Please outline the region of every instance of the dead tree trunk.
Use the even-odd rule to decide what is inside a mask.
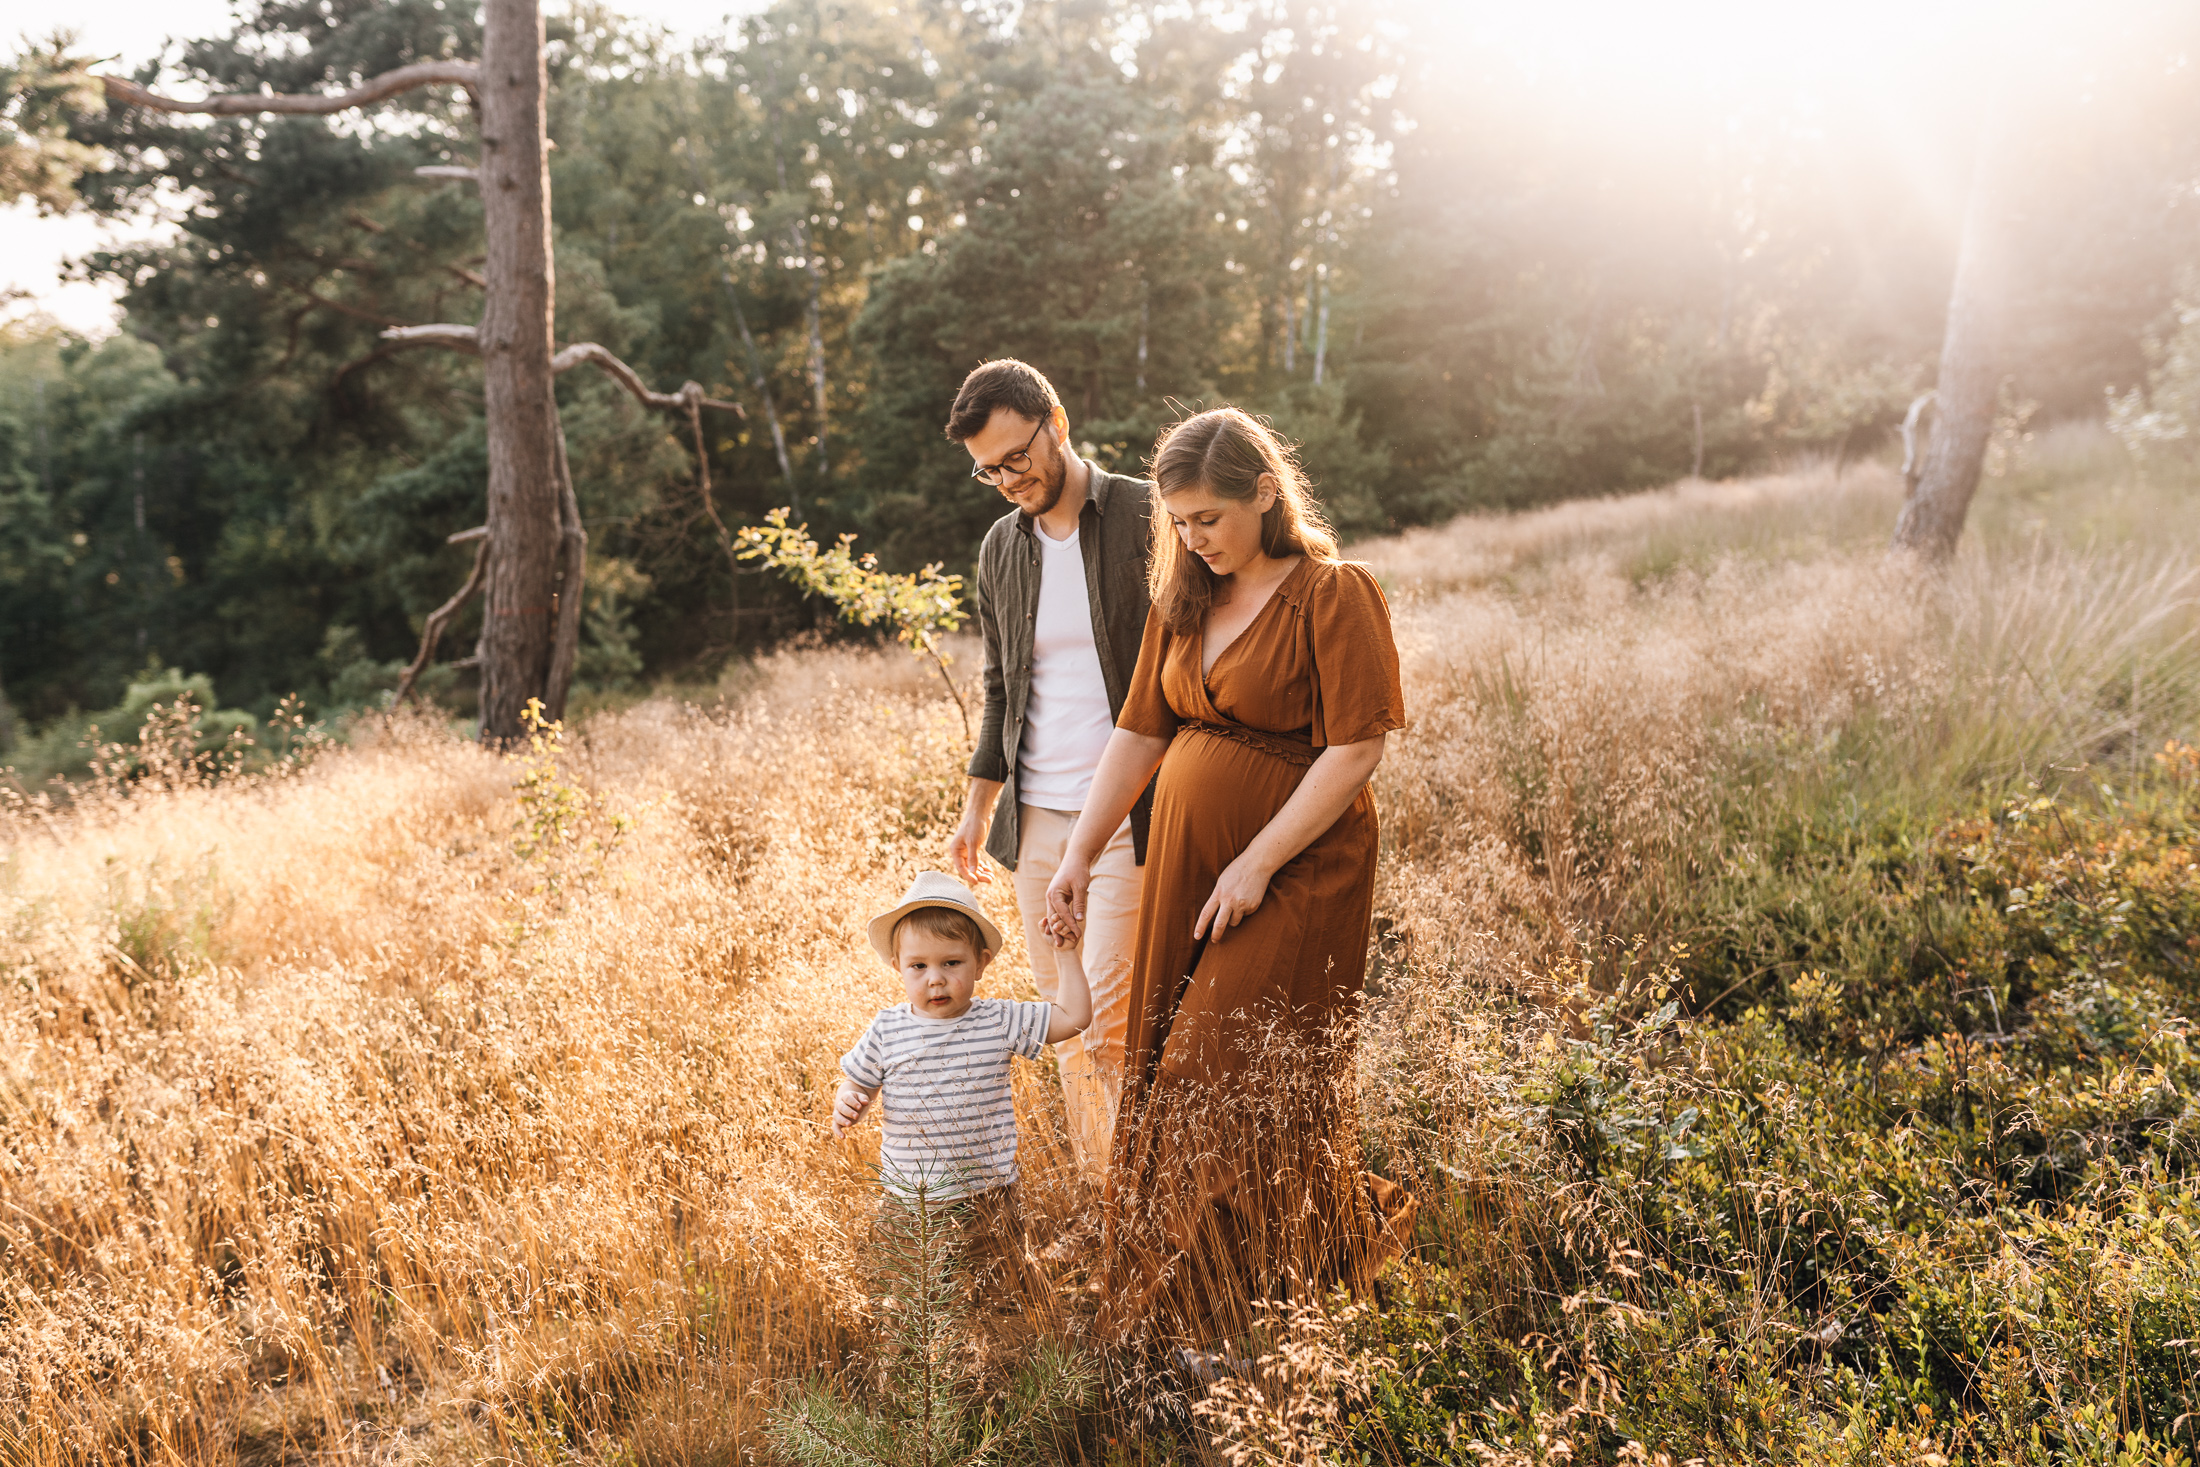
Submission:
[[[542,20],[536,0],[486,0],[479,96],[482,140],[480,183],[485,229],[484,301],[479,338],[483,367],[488,456],[486,601],[479,726],[483,742],[505,742],[522,735],[521,715],[530,697],[561,708],[566,688],[551,686],[559,598],[577,599],[581,586],[563,584],[568,563],[559,457],[560,431],[551,370],[554,269],[550,249]]]
[[[559,596],[549,644],[549,664],[542,699],[546,719],[561,719],[577,661],[587,543],[561,426],[553,416],[552,462],[555,475]],[[707,407],[746,416],[739,403],[707,397],[699,383],[688,381],[674,394],[651,390],[632,367],[596,342],[567,345],[546,360],[547,375],[554,378],[586,362],[598,367],[645,406],[682,411],[690,419],[699,456],[708,452],[700,427],[700,410]],[[345,373],[409,348],[438,347],[484,356],[486,329],[458,323],[431,323],[389,328],[381,334],[388,344],[368,358],[345,367]],[[451,537],[453,543],[487,536],[473,573],[459,593],[430,617],[416,661],[399,686],[400,702],[430,659],[442,626],[486,579],[485,562],[494,537],[489,525]],[[492,622],[485,616],[482,643],[485,648]],[[701,471],[707,491],[707,462]]]
[[[486,257],[481,331],[489,467],[480,733],[486,743],[518,738],[521,712],[532,697],[554,710],[563,704],[574,658],[556,656],[559,602],[577,602],[582,561],[565,505],[551,359],[554,278],[550,251],[543,26],[537,0],[486,0],[482,62],[432,62],[400,68],[342,94],[289,96],[246,94],[189,102],[159,96],[124,78],[101,78],[110,100],[167,111],[231,115],[267,113],[327,115],[380,101],[416,86],[457,83],[473,90],[481,126],[482,158],[476,174],[483,200]]]
[[[566,699],[577,667],[583,589],[585,583],[587,538],[573,484],[562,425],[557,426],[554,457],[559,493],[559,587],[549,669],[546,681],[545,716],[553,721],[563,719]]]
[[[1904,451],[1901,469],[1906,499],[1915,493],[1923,470],[1923,449],[1932,432],[1932,406],[1935,393],[1928,391],[1914,398],[1908,408],[1900,428]]]
[[[1937,383],[1932,396],[1933,422],[1893,534],[1893,548],[1934,562],[1947,560],[1956,548],[1978,483],[2006,365],[2010,295],[2005,129],[1996,118],[1988,123],[1974,170],[1948,308]]]
[[[554,270],[551,252],[543,21],[537,0],[486,0],[482,62],[430,62],[399,68],[340,95],[240,94],[193,102],[163,97],[125,78],[101,77],[110,101],[171,112],[237,116],[263,113],[329,115],[427,85],[458,84],[472,89],[480,121],[482,153],[479,169],[445,167],[417,170],[427,176],[474,179],[482,190],[486,254],[481,325],[403,325],[383,332],[390,345],[337,376],[406,346],[437,345],[475,353],[483,359],[489,473],[485,541],[467,585],[430,618],[420,653],[405,678],[406,692],[432,657],[440,631],[479,586],[485,588],[480,735],[489,744],[516,740],[527,701],[540,698],[548,718],[561,717],[576,662],[587,542],[570,476],[554,390],[554,376],[586,360],[600,367],[647,404],[695,413],[700,405],[740,412],[736,404],[707,399],[693,382],[676,394],[652,393],[629,366],[595,343],[578,343],[553,357]]]

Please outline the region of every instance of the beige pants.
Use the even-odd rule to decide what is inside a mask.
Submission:
[[[1081,953],[1092,995],[1093,1021],[1083,1034],[1055,1045],[1074,1151],[1081,1169],[1097,1184],[1105,1175],[1120,1095],[1131,973],[1141,882],[1128,820],[1123,822],[1092,867]],[[1077,814],[1020,805],[1020,842],[1014,888],[1030,954],[1034,982],[1041,997],[1052,1003],[1056,993],[1055,948],[1039,927],[1046,914],[1046,890],[1064,854]]]

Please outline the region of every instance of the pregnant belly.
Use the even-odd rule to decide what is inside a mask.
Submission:
[[[1200,728],[1180,730],[1166,755],[1155,787],[1154,828],[1158,839],[1171,845],[1187,840],[1205,860],[1194,861],[1218,870],[1249,844],[1288,801],[1304,777],[1306,768],[1257,746]]]

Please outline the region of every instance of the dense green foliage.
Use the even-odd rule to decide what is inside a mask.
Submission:
[[[2200,1069],[2188,1032],[2200,1004],[2200,754],[2174,742],[2128,788],[2021,797],[1990,813],[1921,828],[1909,848],[1827,854],[1800,848],[1773,856],[1755,909],[1768,923],[1840,905],[1878,929],[1877,950],[1826,925],[1780,952],[1813,965],[1713,1017],[1678,1018],[1691,958],[1654,972],[1641,963],[1555,1047],[1522,1097],[1550,1128],[1556,1174],[1520,1175],[1521,1195],[1448,1196],[1395,1307],[1366,1322],[1367,1339],[1404,1367],[1380,1373],[1359,1419],[1368,1460],[1481,1461],[1492,1443],[1539,1462],[1538,1433],[1605,1461],[1631,1440],[1718,1460],[2058,1462],[2189,1462],[2200,1389],[2189,1351],[2200,1326],[2200,1206],[2191,1189]],[[1698,983],[1731,968],[1697,961]],[[1848,905],[1852,882],[1872,901]]]
[[[1437,521],[1461,511],[1760,468],[1796,452],[1877,453],[1911,393],[1930,381],[1978,97],[1961,89],[1916,104],[1897,134],[1744,77],[1709,95],[1645,76],[1624,96],[1520,58],[1464,27],[1449,7],[1360,0],[1250,0],[1213,15],[1119,0],[897,9],[878,0],[781,0],[690,46],[590,7],[553,17],[551,123],[560,341],[598,340],[665,388],[691,377],[748,409],[708,428],[717,510],[736,525],[784,505],[823,534],[853,532],[891,568],[964,567],[998,505],[939,431],[959,376],[986,355],[1025,355],[1058,382],[1078,437],[1107,465],[1133,467],[1180,405],[1232,400],[1265,411],[1300,442],[1333,518],[1353,534]],[[115,702],[141,669],[174,664],[211,676],[223,700],[263,713],[288,690],[324,712],[376,697],[467,565],[443,537],[481,521],[484,463],[476,366],[438,352],[381,350],[380,328],[477,315],[480,210],[468,184],[415,178],[416,166],[468,162],[478,142],[461,96],[409,93],[358,119],[181,119],[123,109],[75,112],[66,140],[83,205],[109,214],[178,194],[187,204],[174,243],[93,258],[88,268],[127,286],[124,337],[95,346],[20,327],[0,347],[0,685],[32,725]],[[2194,240],[2175,183],[2194,174],[2192,98],[2163,63],[2190,17],[2144,18],[2110,50],[2027,82],[2024,345],[2011,411],[2097,412],[2103,387],[2131,388]],[[577,371],[559,388],[592,549],[581,680],[597,690],[694,675],[827,615],[729,564],[706,529],[683,427]],[[306,90],[479,46],[472,13],[428,0],[262,3],[145,76],[179,88]],[[36,122],[84,102],[42,70]],[[464,707],[463,677],[430,688]]]

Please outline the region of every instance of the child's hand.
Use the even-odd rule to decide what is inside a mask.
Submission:
[[[1041,929],[1052,941],[1057,949],[1076,947],[1080,935],[1074,923],[1065,917],[1051,913],[1041,921]]]
[[[838,1088],[833,1111],[833,1128],[836,1138],[843,1137],[858,1123],[872,1101],[872,1095],[859,1089],[851,1082],[843,1079]]]

